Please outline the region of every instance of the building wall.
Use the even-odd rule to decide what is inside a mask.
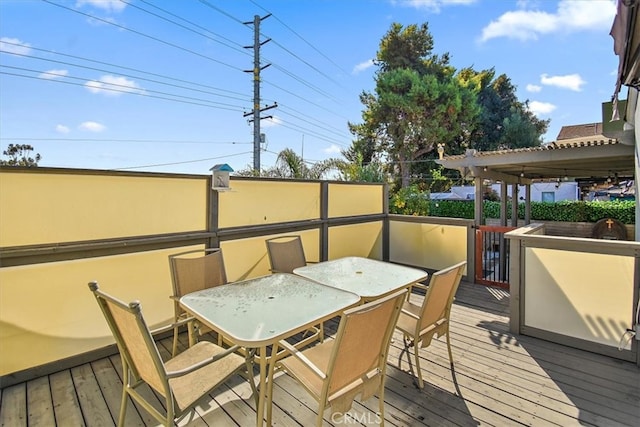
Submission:
[[[552,193],[555,202],[567,200],[579,200],[579,190],[577,182],[564,182],[562,181],[558,183],[554,182],[545,182],[533,183],[531,186],[531,201],[538,202],[543,202],[543,193]],[[451,188],[451,193],[453,193],[461,199],[474,200],[474,186],[456,186]],[[491,188],[499,195],[501,191],[501,183],[492,184]],[[519,186],[518,193],[523,200],[525,192],[525,186]],[[510,185],[507,188],[507,195],[511,198],[512,189]]]

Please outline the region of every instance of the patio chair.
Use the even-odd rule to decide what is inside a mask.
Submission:
[[[313,262],[307,261],[305,255],[301,239],[299,235],[291,235],[277,237],[265,240],[270,264],[270,271],[277,273],[292,273],[295,268],[301,267]]]
[[[295,268],[305,266],[309,263],[314,263],[314,261],[307,261],[305,255],[301,239],[299,235],[289,235],[266,239],[265,241],[270,264],[270,271],[273,273],[292,273]],[[318,339],[322,342],[324,339],[324,330],[322,322],[312,330],[307,331],[318,335]]]
[[[198,249],[170,255],[169,259],[173,288],[174,314],[174,323],[178,323],[182,319],[187,317],[187,313],[179,306],[179,299],[184,295],[196,291],[228,283],[222,251],[219,247],[211,249]],[[189,346],[193,345],[197,340],[197,335],[207,331],[198,322],[194,321],[194,328],[189,331]],[[172,356],[176,356],[178,341],[179,329],[176,325],[174,332],[172,350]],[[218,335],[218,345],[222,344],[222,336]]]
[[[300,352],[286,341],[281,341],[274,347],[282,347],[292,355],[282,358],[271,365],[270,379],[276,369],[281,369],[301,384],[319,404],[317,426],[322,426],[324,410],[330,406],[332,414],[346,413],[350,408],[358,394],[361,402],[367,400],[377,391],[379,403],[379,411],[375,416],[384,424],[384,388],[387,356],[391,339],[407,290],[403,290],[344,311],[334,340],[329,340]],[[268,401],[272,401],[273,391],[273,379],[268,383]],[[271,404],[267,410],[268,425],[271,418]]]
[[[410,346],[414,346],[415,366],[419,389],[424,387],[420,365],[419,348],[425,348],[430,345],[434,336],[440,337],[445,334],[452,375],[454,370],[450,341],[450,317],[451,307],[467,261],[464,261],[434,273],[431,277],[428,286],[417,283],[411,286],[426,290],[422,304],[418,305],[407,300],[403,305],[396,327],[400,331],[404,334],[404,345],[408,355],[410,354],[408,350]]]
[[[140,302],[136,301],[127,304],[101,291],[97,282],[90,282],[89,287],[97,301],[113,334],[121,356],[123,373],[122,377],[123,387],[118,426],[124,425],[128,395],[143,407],[156,419],[165,426],[173,426],[175,421],[191,411],[198,403],[211,398],[208,394],[236,373],[245,375],[251,384],[257,407],[257,395],[251,360],[235,353],[237,346],[225,349],[211,342],[203,341],[198,343],[181,353],[176,357],[164,362],[161,357],[151,332],[148,328],[143,316]],[[143,385],[147,385],[157,393],[164,402],[159,406],[156,396]],[[153,333],[168,331],[174,325],[170,325]],[[148,396],[152,397],[156,404],[146,400]],[[192,319],[185,319],[181,322],[188,322]]]

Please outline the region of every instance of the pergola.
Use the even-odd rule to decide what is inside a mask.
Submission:
[[[473,178],[475,182],[475,200],[482,200],[483,180],[490,180],[502,183],[501,193],[502,207],[502,223],[506,226],[507,194],[507,185],[512,185],[512,210],[516,211],[519,198],[517,194],[519,185],[525,186],[525,223],[530,223],[530,185],[535,182],[576,180],[602,183],[608,179],[634,178],[634,145],[624,144],[615,139],[574,139],[570,141],[551,142],[537,147],[481,152],[474,150],[467,150],[466,154],[442,157],[437,162],[447,168],[459,170],[464,177]],[[482,214],[482,203],[477,203],[475,209],[476,224],[481,226]],[[514,215],[512,225],[517,226],[517,219]]]

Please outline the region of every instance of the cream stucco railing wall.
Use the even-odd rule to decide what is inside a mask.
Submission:
[[[223,250],[229,281],[270,274],[264,239],[283,234],[301,234],[308,260],[330,259],[348,255],[357,255],[380,259],[388,258],[388,232],[386,208],[386,187],[381,184],[358,184],[338,182],[231,178],[231,190],[219,193],[211,191],[211,178],[206,176],[35,168],[0,168],[0,387],[39,373],[50,372],[82,359],[87,352],[113,352],[111,334],[87,286],[88,281],[97,280],[102,288],[125,301],[141,300],[146,319],[152,327],[168,323],[172,317],[171,286],[167,255],[195,248],[220,246]]]
[[[511,331],[542,338],[636,362],[637,354],[637,342],[622,339],[626,331],[634,325],[634,302],[638,297],[638,280],[636,264],[640,256],[640,243],[630,242],[545,236],[543,225],[534,224],[507,233],[506,237],[511,239]],[[622,344],[622,350],[617,349]]]
[[[461,261],[473,259],[474,243],[474,237],[473,220],[427,217],[417,217],[397,215],[390,215],[389,261],[438,270],[453,265]],[[465,273],[466,277],[473,277],[473,265],[468,265]]]
[[[138,299],[143,301],[148,321],[152,327],[165,323],[170,319],[173,307],[168,297],[172,293],[167,257],[172,252],[203,246],[199,244],[183,246],[182,237],[172,243],[173,236],[205,232],[208,220],[208,177],[182,175],[174,177],[150,174],[128,174],[49,170],[33,171],[7,168],[0,171],[0,272],[0,376],[6,375],[99,348],[114,341],[87,286],[88,281],[97,280],[104,289],[127,301]]]

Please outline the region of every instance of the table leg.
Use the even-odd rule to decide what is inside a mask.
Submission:
[[[259,371],[258,406],[256,416],[256,426],[264,426],[264,414],[267,389],[266,379],[267,375],[267,356],[266,347],[261,347],[258,349],[259,353]]]

